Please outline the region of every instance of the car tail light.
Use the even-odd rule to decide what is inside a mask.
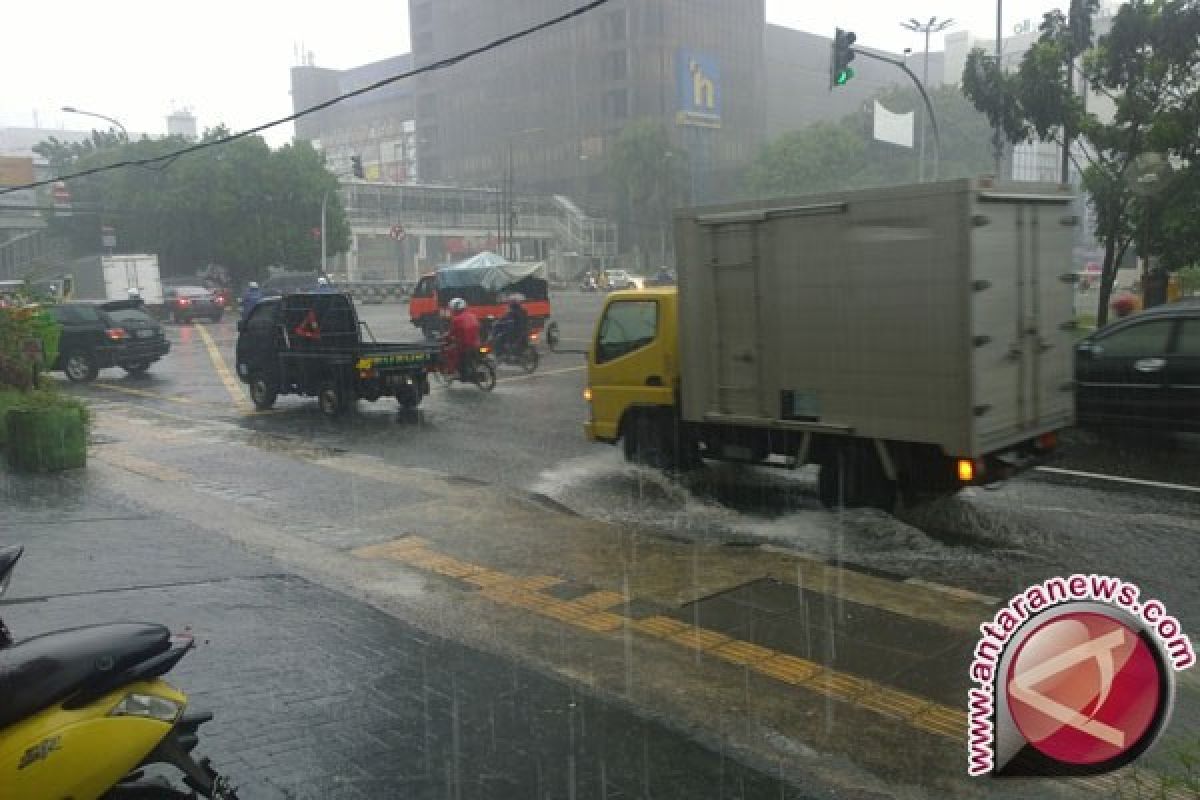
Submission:
[[[187,306],[191,304],[191,300],[185,297],[177,299],[180,306]]]
[[[121,340],[127,338],[128,335],[125,329],[121,328],[111,328],[106,330],[106,335],[108,339],[115,341]]]
[[[491,352],[491,348],[488,346],[482,346],[479,348],[479,352],[483,354],[487,354]]]
[[[529,339],[531,342],[535,342],[538,340],[539,336],[538,332],[530,332]]]
[[[957,464],[958,480],[963,483],[969,483],[973,481],[975,477],[975,465],[973,461],[969,459],[958,459]]]

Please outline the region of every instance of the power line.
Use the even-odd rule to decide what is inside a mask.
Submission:
[[[12,187],[0,188],[0,195],[37,188],[130,166],[148,166],[171,161],[181,156],[251,136],[276,126],[288,123],[330,107],[345,100],[362,95],[399,81],[423,74],[442,70],[583,15],[612,1],[610,0],[593,0],[581,7],[535,25],[493,40],[480,46],[436,62],[385,78],[363,87],[337,96],[295,113],[219,139],[203,142],[163,155],[150,158],[126,160],[54,178]]]

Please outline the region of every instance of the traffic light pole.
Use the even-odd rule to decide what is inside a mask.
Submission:
[[[872,52],[852,47],[854,53],[896,66],[905,72],[911,79],[919,91],[924,102],[932,127],[935,142],[933,175],[935,182],[939,177],[941,150],[940,132],[936,116],[930,99],[922,82],[903,61],[891,58]]]

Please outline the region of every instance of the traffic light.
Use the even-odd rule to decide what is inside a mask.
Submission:
[[[855,74],[854,69],[848,65],[857,56],[852,47],[856,40],[856,34],[837,27],[832,45],[830,75],[830,88],[837,86],[844,86]]]
[[[362,162],[361,156],[355,155],[351,157],[352,172],[355,178],[364,179],[365,175]]]

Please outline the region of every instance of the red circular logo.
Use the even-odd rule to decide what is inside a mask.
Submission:
[[[1064,764],[1094,765],[1118,758],[1140,744],[1160,715],[1163,685],[1160,664],[1143,638],[1122,622],[1100,612],[1068,612],[1042,624],[1021,642],[1008,670],[1006,689],[1012,719],[1027,742],[1043,754]]]

